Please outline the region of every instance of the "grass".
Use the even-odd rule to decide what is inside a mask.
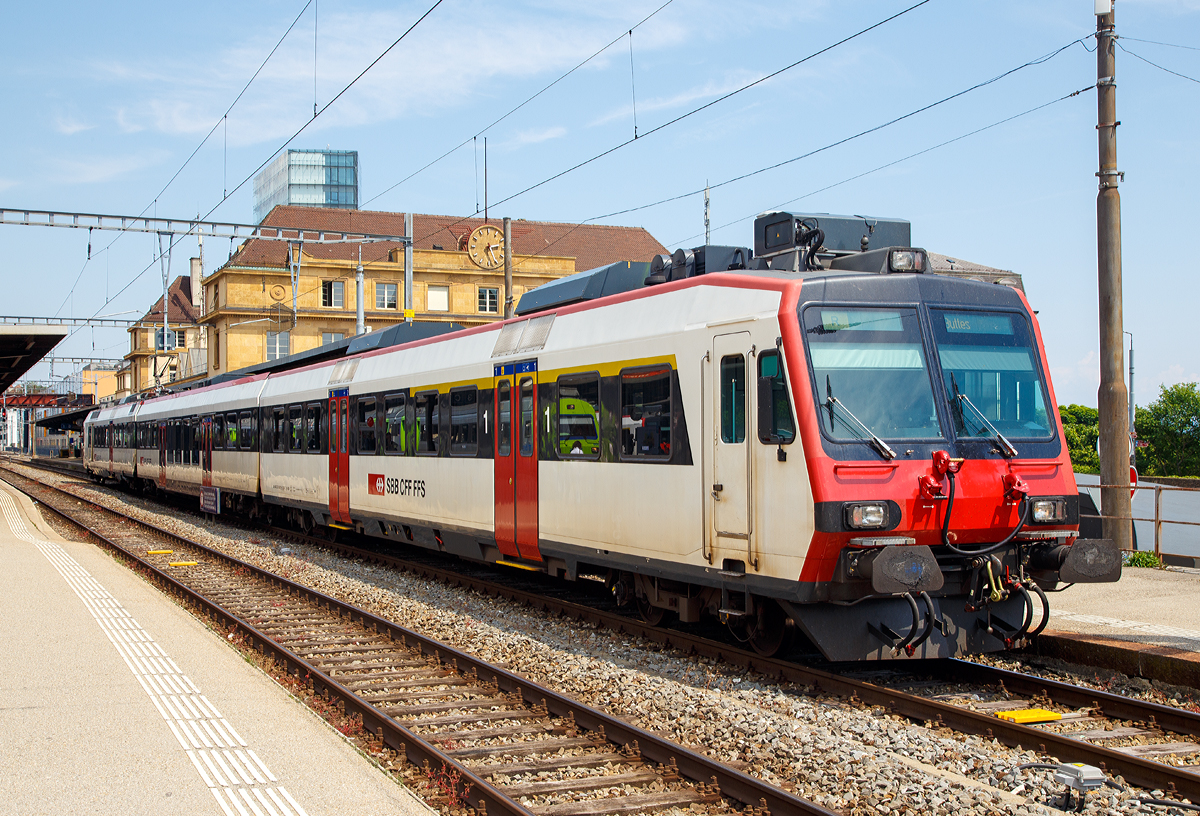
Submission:
[[[1127,552],[1124,557],[1124,565],[1130,567],[1165,569],[1165,565],[1154,553],[1146,551]]]

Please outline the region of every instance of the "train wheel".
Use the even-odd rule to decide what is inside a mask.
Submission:
[[[638,611],[644,621],[652,626],[657,626],[661,625],[667,614],[667,610],[654,606],[647,600],[641,597],[637,597],[636,602]]]
[[[744,617],[731,617],[727,625],[732,635],[738,640],[750,646],[756,653],[765,657],[773,657],[786,647],[790,639],[791,629],[787,626],[788,620],[786,615],[778,604],[769,600],[759,599],[756,619],[748,619]]]

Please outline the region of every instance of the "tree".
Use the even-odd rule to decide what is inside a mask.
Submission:
[[[1158,399],[1145,408],[1137,408],[1135,422],[1138,438],[1149,443],[1148,447],[1138,449],[1137,455],[1138,469],[1152,476],[1200,476],[1200,383],[1181,383],[1169,387],[1163,386]]]
[[[1098,410],[1089,407],[1073,404],[1068,406],[1059,406],[1059,413],[1062,421],[1068,449],[1073,468],[1081,472],[1099,472],[1099,463],[1096,447],[1098,436]]]

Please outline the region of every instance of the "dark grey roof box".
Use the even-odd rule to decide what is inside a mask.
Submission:
[[[650,263],[624,261],[571,275],[540,286],[523,294],[515,311],[516,315],[521,316],[565,305],[599,298],[641,288],[650,270]]]

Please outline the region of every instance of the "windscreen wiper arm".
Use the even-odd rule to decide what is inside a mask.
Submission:
[[[869,443],[882,455],[889,460],[896,458],[897,453],[855,416],[846,405],[832,395],[831,382],[827,374],[827,398],[825,405],[829,412],[832,426],[833,414],[833,406],[838,406],[869,438]]]
[[[969,406],[991,433],[1000,447],[1000,452],[1007,457],[1015,457],[1019,454],[1016,449],[988,419],[985,414],[972,403],[966,395],[960,392],[955,378],[952,372],[951,379],[956,398],[962,403]]]

